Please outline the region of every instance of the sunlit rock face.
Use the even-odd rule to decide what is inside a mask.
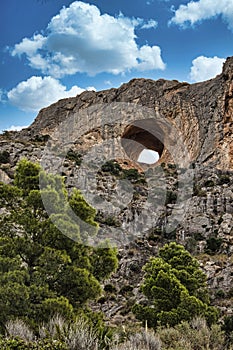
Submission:
[[[41,110],[35,121],[29,128],[22,131],[17,135],[24,139],[33,139],[36,135],[47,134],[51,135],[59,123],[63,122],[73,116],[80,114],[80,123],[76,125],[79,130],[74,128],[73,133],[78,132],[79,146],[77,143],[77,148],[84,152],[97,143],[101,143],[104,139],[113,138],[119,141],[117,147],[122,147],[121,159],[125,154],[133,161],[137,161],[140,154],[144,149],[151,149],[159,153],[161,162],[172,161],[171,149],[173,144],[182,137],[182,141],[188,153],[191,161],[200,164],[214,166],[220,169],[233,169],[232,117],[233,109],[233,58],[228,58],[223,68],[223,72],[215,78],[208,81],[195,84],[181,83],[177,81],[169,81],[161,79],[156,81],[145,79],[135,79],[117,89],[112,89],[99,92],[89,91],[75,97],[61,100],[54,104]],[[122,104],[121,115],[114,115],[114,107],[111,116],[103,115],[103,105],[111,108],[111,104]],[[157,116],[177,131],[177,135],[173,135],[172,140],[169,129],[163,127],[158,131],[158,121],[153,126],[153,120]],[[141,107],[149,111],[143,118],[139,117]],[[139,112],[131,111],[127,107],[124,112],[124,106],[133,105]],[[91,108],[92,111],[84,117],[83,111]],[[142,123],[144,119],[153,119],[149,122]],[[138,126],[138,119],[142,120]],[[82,130],[82,135],[80,135],[80,126]],[[132,143],[133,138],[137,143]]]

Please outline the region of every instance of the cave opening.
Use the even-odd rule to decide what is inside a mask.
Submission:
[[[157,163],[161,157],[164,150],[164,145],[163,141],[164,139],[164,135],[163,131],[156,121],[155,119],[148,119],[144,120],[140,120],[136,121],[132,124],[126,126],[121,139],[122,146],[127,155],[132,161],[140,163],[144,163],[149,165]]]

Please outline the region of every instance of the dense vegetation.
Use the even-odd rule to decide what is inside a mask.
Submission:
[[[68,194],[62,177],[46,174],[38,165],[24,159],[17,164],[13,184],[8,185],[0,183],[1,228],[0,235],[0,349],[35,350],[160,350],[232,350],[233,328],[233,316],[228,316],[220,325],[217,310],[210,305],[205,275],[200,268],[198,262],[184,247],[173,242],[166,245],[159,250],[158,257],[151,258],[144,267],[144,278],[141,289],[145,296],[143,303],[134,304],[133,311],[143,326],[148,325],[153,330],[143,330],[138,322],[135,323],[133,332],[121,327],[112,329],[104,323],[103,315],[95,313],[89,309],[88,302],[99,298],[104,292],[102,288],[103,282],[118,268],[117,250],[105,244],[94,248],[83,243],[87,234],[87,227],[91,227],[91,234],[98,232],[95,209],[88,204],[77,188]],[[143,181],[136,171],[124,171],[112,161],[103,166],[102,172],[109,172],[138,181]],[[70,207],[81,221],[73,221],[69,214]],[[56,220],[63,232],[54,224]],[[40,189],[39,183],[43,185]]]
[[[69,319],[73,319],[85,309],[87,301],[99,297],[102,291],[100,282],[109,276],[117,267],[117,251],[110,247],[103,249],[101,247],[93,248],[82,244],[80,240],[81,228],[71,222],[66,212],[63,201],[64,196],[77,216],[97,230],[98,226],[94,220],[96,212],[85,200],[77,189],[70,195],[66,192],[62,177],[47,175],[42,172],[39,166],[24,159],[18,165],[15,173],[14,186],[0,183],[0,198],[2,210],[0,244],[0,324],[2,331],[6,322],[17,317],[26,320],[35,330],[40,322],[46,322],[55,314],[59,314]],[[44,208],[39,187],[39,175],[47,185],[43,188],[44,194],[51,206],[56,206],[58,218],[69,234],[65,235],[61,233],[48,216]],[[71,231],[73,240],[69,239]]]

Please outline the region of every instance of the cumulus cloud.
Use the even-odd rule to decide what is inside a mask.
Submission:
[[[42,77],[37,76],[33,76],[25,81],[21,82],[14,88],[8,92],[7,96],[11,104],[15,106],[24,111],[36,112],[42,108],[47,106],[53,103],[62,98],[70,97],[79,94],[85,90],[77,86],[73,86],[70,90],[66,90],[66,87],[62,85],[59,81],[50,76]],[[93,87],[88,89],[94,89]]]
[[[174,15],[170,22],[181,26],[185,26],[188,22],[192,25],[200,21],[212,18],[216,16],[222,16],[223,20],[227,22],[229,29],[233,30],[233,0],[200,0],[195,2],[193,1],[188,2],[187,5],[180,5],[178,9],[176,10]]]
[[[157,28],[158,24],[158,22],[152,19],[151,18],[148,22],[144,23],[141,27],[141,29],[148,29],[155,28],[153,29]]]
[[[212,78],[221,73],[223,64],[225,60],[224,58],[220,58],[216,56],[212,57],[198,56],[200,57],[198,57],[192,61],[192,65],[190,75],[190,77],[192,81],[197,82],[204,81]]]
[[[19,131],[23,129],[28,127],[28,125],[26,126],[17,126],[13,125],[11,126],[5,130],[8,131]]]
[[[6,131],[19,131],[23,129],[29,127],[27,126],[17,126],[13,125],[8,128],[4,129],[0,129],[0,134],[4,133]]]
[[[15,45],[14,50],[13,48],[12,54],[13,56],[17,54],[20,55],[26,52],[28,56],[33,56],[40,48],[41,50],[46,41],[46,38],[39,34],[36,35],[34,35],[32,39],[24,38],[21,43]]]
[[[39,70],[44,74],[59,78],[65,75],[74,74],[78,72],[94,75],[103,72],[117,74],[126,72],[132,69],[146,70],[157,69],[165,69],[165,65],[161,57],[161,52],[159,46],[138,46],[136,39],[135,29],[147,29],[157,27],[157,22],[153,20],[145,21],[139,18],[128,18],[120,14],[117,18],[106,14],[101,14],[97,7],[80,1],[75,1],[68,7],[63,7],[59,13],[53,17],[48,25],[46,35],[37,34],[30,38],[25,38],[19,43],[15,45],[12,51],[13,56],[20,55],[25,55],[31,67]],[[145,58],[143,54],[144,50],[151,56]]]
[[[141,71],[150,70],[151,70],[156,66],[162,66],[163,64],[161,57],[161,51],[159,47],[155,46],[151,47],[146,45],[140,48],[138,55],[138,60],[137,69]]]

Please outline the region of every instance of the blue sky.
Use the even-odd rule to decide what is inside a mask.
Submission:
[[[0,130],[12,129],[29,125],[37,115],[39,110],[64,97],[74,96],[86,89],[94,89],[99,90],[117,87],[135,77],[175,79],[182,81],[195,82],[209,79],[220,73],[225,59],[233,54],[233,0],[133,0],[93,0],[85,1],[57,0],[0,0],[0,63]]]

